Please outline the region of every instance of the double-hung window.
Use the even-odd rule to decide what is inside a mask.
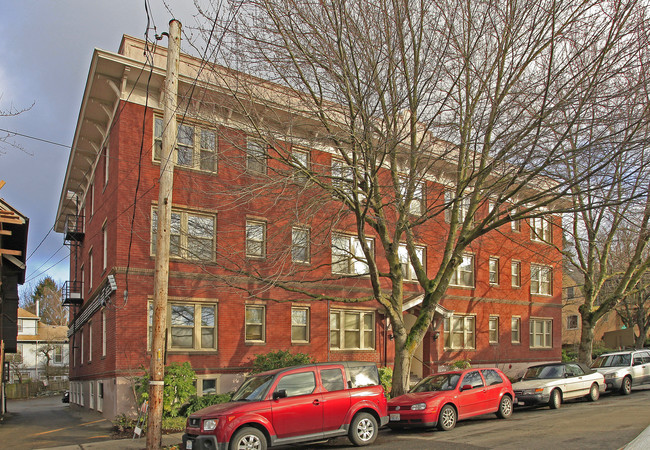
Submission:
[[[341,350],[370,350],[375,348],[375,323],[374,312],[368,312],[345,310],[336,310],[330,312],[330,348]]]
[[[298,182],[306,182],[308,179],[308,174],[310,170],[310,153],[306,150],[293,148],[291,154],[292,160],[294,168],[294,180]]]
[[[172,209],[171,217],[170,236],[170,256],[185,259],[207,261],[213,261],[215,253],[215,216],[211,214],[207,214],[184,210]],[[155,249],[157,226],[157,209],[152,207],[152,254],[155,254]]]
[[[531,294],[544,295],[552,295],[552,268],[547,266],[535,264],[531,264]]]
[[[332,233],[332,273],[354,275],[363,275],[369,273],[369,269],[363,248],[360,241],[357,237],[343,234]],[[366,244],[372,254],[374,247],[374,241],[370,238],[366,238]]]
[[[579,316],[574,314],[567,316],[567,330],[577,330],[579,327]]]
[[[291,246],[292,261],[299,263],[309,263],[310,257],[309,247],[310,241],[310,233],[308,228],[294,227],[292,229],[292,248]]]
[[[416,182],[412,194],[412,196],[407,209],[409,213],[416,215],[421,215],[424,211],[425,206],[424,199],[425,201],[424,192],[424,181],[419,181],[421,182]],[[408,181],[405,177],[400,179],[401,185],[401,191],[400,193],[402,197],[406,197],[408,188]]]
[[[470,287],[474,287],[474,256],[470,254],[464,254],[462,257],[462,261],[460,265],[456,268],[452,276],[450,284],[455,286]]]
[[[536,318],[530,318],[530,348],[552,348],[552,319]]]
[[[544,217],[536,217],[530,219],[531,235],[531,239],[535,241],[550,243],[552,242],[552,229],[550,220]]]
[[[489,257],[489,283],[492,285],[499,285],[499,258],[495,257]]]
[[[448,224],[451,220],[451,213],[454,206],[454,201],[458,202],[458,222],[463,223],[469,211],[470,203],[470,196],[465,196],[459,199],[455,199],[455,192],[450,190],[446,190],[444,194],[446,210],[445,208],[445,220]]]
[[[521,263],[522,262],[513,260],[511,263],[511,286],[514,287],[521,287]]]
[[[216,349],[217,328],[216,323],[216,303],[189,303],[173,302],[168,305],[167,312],[167,325],[168,331],[167,348],[171,350],[186,350],[191,351],[212,350]],[[149,303],[149,347],[151,346],[153,335],[153,303]]]
[[[521,318],[514,315],[511,319],[511,343],[520,343],[521,341]]]
[[[211,129],[191,124],[178,124],[177,129],[176,156],[176,165],[211,172],[216,172],[217,168],[217,141],[216,132]],[[156,117],[154,125],[154,161],[160,161],[162,152],[162,138],[164,125],[162,118]]]
[[[247,220],[246,223],[246,256],[254,258],[264,258],[266,255],[266,223],[261,221]]]
[[[246,167],[249,172],[265,174],[267,169],[267,151],[262,143],[250,139],[247,141],[246,152]]]
[[[476,347],[475,342],[475,316],[471,315],[454,315],[444,319],[444,344],[445,348],[454,349],[473,349]]]
[[[309,307],[293,307],[291,310],[291,341],[300,343],[309,342]]]
[[[399,258],[402,266],[402,275],[404,279],[409,280],[416,281],[417,277],[414,269],[410,261],[408,253],[406,244],[400,244],[398,251]],[[417,258],[421,264],[424,264],[425,258],[424,259],[425,252],[424,247],[416,246],[415,251]]]
[[[265,342],[265,306],[247,305],[245,308],[245,340],[248,342]]]
[[[489,316],[489,343],[494,344],[499,342],[499,316]]]

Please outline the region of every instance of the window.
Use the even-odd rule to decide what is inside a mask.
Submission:
[[[23,319],[17,319],[17,324],[18,330],[17,330],[19,333],[23,331]]]
[[[411,263],[407,250],[406,244],[400,244],[398,251],[398,255],[402,266],[402,275],[404,279],[408,280],[417,281],[417,277],[414,269]],[[424,254],[424,247],[416,246],[415,251],[417,258],[421,264],[425,261]]]
[[[513,316],[511,319],[511,342],[514,343],[519,343],[521,342],[520,325],[521,321],[520,317]]]
[[[293,160],[294,166],[294,180],[300,182],[306,182],[308,179],[308,173],[310,170],[310,153],[306,150],[300,150],[293,148],[291,155]]]
[[[94,214],[95,194],[95,189],[94,182],[95,180],[93,179],[90,184],[90,188],[89,186],[90,192],[90,215],[91,219]]]
[[[454,315],[444,319],[444,344],[445,348],[454,349],[475,349],[475,316],[471,315]]]
[[[308,263],[310,258],[309,248],[310,240],[310,234],[309,229],[294,227],[292,230],[292,261],[300,263]]]
[[[451,220],[451,214],[454,206],[454,202],[458,202],[458,222],[463,223],[469,211],[470,203],[470,197],[466,196],[459,199],[455,198],[455,192],[450,190],[446,190],[444,195],[445,197],[445,203],[446,207],[445,212],[445,220],[448,224]]]
[[[515,219],[511,221],[511,230],[514,232],[520,232],[521,230],[521,220]],[[511,216],[516,215],[518,211],[515,207],[511,212]]]
[[[200,395],[203,395],[216,394],[217,381],[214,377],[209,379],[203,379],[199,380],[201,383],[201,391]]]
[[[571,315],[567,316],[567,330],[577,330],[578,328],[579,321],[578,319],[578,315]]]
[[[330,348],[342,350],[369,350],[375,348],[375,323],[374,312],[365,312],[344,310],[330,311]]]
[[[247,143],[246,152],[246,167],[248,171],[258,173],[266,173],[267,163],[267,155],[264,146],[260,143],[249,139]]]
[[[214,130],[188,124],[178,124],[177,132],[176,163],[180,166],[212,172],[217,172],[217,142],[216,133]],[[163,118],[156,118],[154,128],[154,160],[160,161],[162,152]]]
[[[308,372],[296,373],[283,376],[278,382],[276,388],[276,392],[282,390],[286,392],[287,397],[311,394],[316,388],[315,374],[312,370]]]
[[[483,380],[479,373],[478,369],[477,371],[472,371],[467,373],[463,378],[461,385],[462,386],[470,385],[473,388],[481,387],[484,386]]]
[[[351,275],[363,275],[369,273],[369,269],[360,240],[354,236],[332,233],[332,273],[346,274]],[[374,242],[371,238],[366,238],[366,245],[369,247],[371,254],[374,250]]]
[[[332,159],[331,166],[332,185],[339,190],[343,191],[344,194],[351,195],[353,190],[353,171],[351,167],[347,165],[344,161],[336,159]]]
[[[291,309],[291,342],[309,342],[309,308],[305,307],[295,307]]]
[[[266,254],[266,223],[257,221],[250,221],[246,220],[246,257],[264,258]]]
[[[552,319],[541,319],[531,318],[530,323],[530,348],[552,348]]]
[[[534,264],[531,264],[531,294],[546,295],[552,295],[552,269],[551,267]]]
[[[83,292],[85,280],[85,268],[83,264],[80,268],[80,273],[81,289],[82,294]]]
[[[104,395],[103,382],[99,381],[97,383],[97,411],[102,412],[103,408],[103,397]]]
[[[462,261],[460,265],[456,268],[452,276],[450,284],[455,286],[474,287],[474,256],[472,255],[466,254],[462,256]]]
[[[205,350],[212,350],[216,349],[216,304],[194,303],[171,303],[167,308],[169,334],[167,341],[167,347],[171,350],[192,350],[196,351]],[[153,303],[149,303],[149,349],[153,340]]]
[[[550,243],[552,240],[551,224],[549,220],[543,217],[530,218],[531,234],[531,239],[535,241],[545,242]]]
[[[248,342],[265,342],[265,306],[257,306],[247,305],[245,309],[245,340]]]
[[[91,247],[88,254],[89,275],[88,283],[89,287],[89,292],[92,288],[93,278],[93,269],[94,265],[93,258],[93,248]]]
[[[104,186],[106,186],[108,182],[109,178],[109,155],[110,157],[109,145],[104,146]]]
[[[102,309],[102,316],[101,314],[102,320],[102,356],[105,357],[106,355],[106,347],[107,349],[106,342],[107,333],[106,328],[106,311]]]
[[[320,373],[322,384],[326,391],[331,392],[345,389],[345,382],[344,382],[342,370],[338,368],[334,368],[332,369],[321,369]]]
[[[102,254],[102,268],[104,271],[107,267],[107,242],[108,238],[107,233],[107,223],[106,220],[102,226],[103,251]]]
[[[488,386],[497,385],[503,383],[503,379],[502,378],[495,370],[491,369],[485,369],[481,371],[485,379],[487,387]]]
[[[499,258],[491,257],[489,260],[489,283],[492,285],[499,285]]]
[[[171,217],[170,236],[170,256],[192,260],[213,261],[215,252],[214,234],[215,224],[215,216],[211,215],[181,210],[172,209]],[[152,254],[155,254],[155,247],[157,228],[157,210],[152,208]]]
[[[89,409],[94,409],[94,381],[90,381],[88,382],[89,390]]]
[[[425,208],[424,199],[424,182],[416,182],[413,191],[411,200],[408,206],[408,212],[415,215],[419,215],[423,213]],[[408,180],[405,178],[401,178],[401,196],[404,197],[407,195],[408,185]]]
[[[494,344],[498,343],[499,339],[499,316],[489,316],[489,343]]]
[[[89,364],[92,360],[93,348],[93,332],[92,321],[88,321],[88,332],[89,336],[88,341],[88,347],[89,353],[88,358],[88,362]]]
[[[514,261],[514,259],[511,263],[511,283],[512,287],[521,287],[521,262],[519,261]]]
[[[574,286],[570,286],[568,287],[567,288],[567,299],[571,299],[575,297],[575,295]]]
[[[84,332],[83,327],[80,331],[80,364],[83,365],[84,361]]]

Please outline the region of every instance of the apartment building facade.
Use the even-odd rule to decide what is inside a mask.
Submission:
[[[283,349],[310,354],[315,360],[363,360],[391,366],[394,357],[393,334],[378,302],[314,301],[296,291],[256,283],[255,275],[279,270],[278,261],[290,261],[295,267],[295,281],[308,280],[330,298],[371,295],[363,261],[354,257],[358,242],[350,221],[332,221],[329,205],[318,205],[320,221],[308,222],[299,213],[311,196],[298,175],[289,184],[267,184],[283,167],[267,154],[274,151],[254,139],[234,118],[219,111],[220,101],[232,94],[201,78],[201,61],[182,54],[179,92],[189,92],[193,86],[202,92],[179,109],[179,132],[173,188],[166,363],[189,361],[197,374],[197,393],[227,392],[237,387],[255,355]],[[70,340],[71,402],[100,411],[107,417],[134,410],[133,380],[149,366],[160,151],[165,48],[157,48],[153,70],[144,67],[145,42],[125,35],[118,52],[94,51],[57,214],[56,231],[63,233],[71,252],[70,279],[64,293],[64,302],[71,307]],[[413,363],[413,376],[423,376],[461,358],[471,360],[473,365],[497,365],[507,372],[517,372],[533,362],[559,360],[561,352],[562,290],[561,260],[556,248],[562,245],[559,217],[549,217],[510,223],[476,241],[469,247]],[[441,214],[418,244],[420,260],[432,271],[439,267],[440,249],[436,236],[444,232],[445,218]],[[339,169],[339,161],[325,148],[295,147],[295,158],[333,173]],[[405,259],[406,322],[412,324],[422,301],[418,285]],[[427,201],[444,201],[446,187],[433,181],[426,186]]]

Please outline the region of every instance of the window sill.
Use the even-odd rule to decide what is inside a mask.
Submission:
[[[374,349],[334,349],[330,348],[330,351],[335,352],[376,352],[376,350]]]
[[[245,341],[245,345],[250,346],[257,346],[266,345],[266,342],[264,341]]]

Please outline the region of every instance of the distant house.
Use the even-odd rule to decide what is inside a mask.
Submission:
[[[10,363],[10,382],[19,382],[27,380],[40,381],[56,381],[68,379],[69,357],[67,333],[69,327],[48,325],[40,322],[40,317],[33,314],[19,307],[17,323],[18,327],[17,346],[17,353],[7,355],[7,359]]]
[[[576,280],[577,276],[573,275],[565,271],[563,275],[562,316],[562,342],[563,346],[578,346],[581,338],[582,326],[579,308],[584,302],[584,296],[581,289],[582,283]],[[623,324],[621,319],[613,309],[603,317],[596,326],[594,332],[594,344],[602,340],[604,333],[611,331],[619,330],[623,328]]]

